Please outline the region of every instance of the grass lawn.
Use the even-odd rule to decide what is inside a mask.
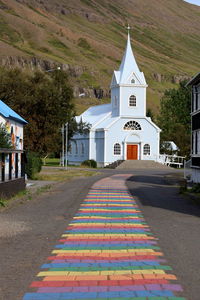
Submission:
[[[38,174],[35,177],[36,180],[55,181],[66,181],[70,180],[74,178],[81,177],[85,177],[92,176],[100,174],[99,173],[95,171],[75,169],[65,169],[49,168],[45,168]]]
[[[60,166],[60,159],[58,158],[46,158],[45,160],[45,164],[44,162],[44,158],[43,161],[43,165],[50,166]]]

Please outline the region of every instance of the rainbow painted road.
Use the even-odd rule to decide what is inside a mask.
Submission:
[[[182,289],[180,285],[176,283],[177,278],[171,273],[171,269],[163,258],[163,254],[157,244],[156,238],[152,234],[132,196],[129,193],[125,183],[130,174],[124,175],[115,175],[99,181],[93,185],[88,194],[81,207],[69,225],[52,254],[48,259],[48,262],[41,266],[41,272],[37,275],[38,281],[33,282],[30,287],[33,292],[26,293],[22,300],[90,300],[88,299],[105,300],[109,299],[116,300],[186,300],[179,294],[182,294]]]

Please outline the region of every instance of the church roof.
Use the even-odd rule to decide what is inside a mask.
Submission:
[[[113,84],[125,84],[129,83],[128,81],[131,75],[133,75],[136,80],[136,83],[139,84],[146,85],[146,81],[143,72],[141,72],[139,68],[135,59],[131,45],[130,36],[128,32],[128,34],[127,45],[124,54],[120,67],[118,71],[114,71],[114,77],[112,83]]]
[[[27,122],[19,115],[7,105],[2,101],[0,99],[0,114],[4,117],[8,119],[12,119],[18,122],[23,124],[27,124]]]
[[[93,106],[89,108],[79,116],[76,117],[76,121],[79,122],[82,120],[82,121],[90,124],[93,126],[102,120],[107,116],[111,114],[111,104],[109,103],[110,104],[105,104],[101,105]]]

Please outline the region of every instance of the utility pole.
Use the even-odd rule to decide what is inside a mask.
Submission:
[[[62,130],[61,128],[62,134],[62,160],[61,164],[64,168],[65,164],[64,160],[66,158],[64,157],[65,155],[65,149],[64,138],[65,140],[64,131],[64,125],[62,125]]]
[[[68,155],[67,157],[68,151],[68,121],[65,125],[66,130],[65,133],[65,166],[67,170]]]

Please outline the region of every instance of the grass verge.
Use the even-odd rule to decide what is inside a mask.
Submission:
[[[36,174],[35,178],[36,180],[53,181],[66,181],[79,177],[87,177],[96,175],[100,174],[98,172],[85,170],[75,169],[66,170],[64,169],[58,169],[48,168],[43,170],[38,174]]]

